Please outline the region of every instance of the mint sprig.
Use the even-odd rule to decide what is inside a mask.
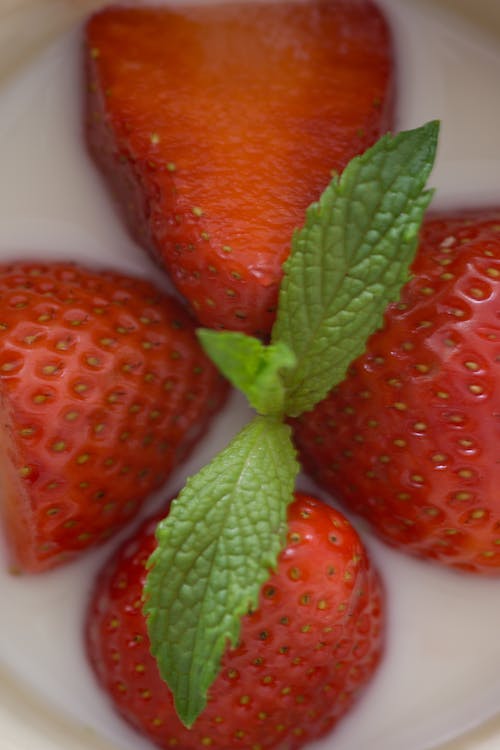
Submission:
[[[207,691],[217,675],[224,650],[238,641],[241,616],[257,604],[260,587],[275,567],[284,539],[287,508],[292,499],[298,466],[286,418],[313,408],[344,376],[349,363],[362,352],[368,336],[380,326],[387,303],[396,299],[409,274],[408,269],[416,250],[420,225],[433,192],[424,189],[436,155],[439,124],[434,121],[420,128],[383,138],[372,148],[349,163],[340,178],[335,177],[318,201],[307,212],[305,224],[293,237],[290,256],[285,265],[277,315],[270,345],[240,333],[199,330],[201,344],[230,381],[243,391],[259,415],[219,455],[188,482],[157,531],[157,548],[150,558],[144,605],[152,649],[163,677],[173,693],[178,716],[189,727],[206,705]]]

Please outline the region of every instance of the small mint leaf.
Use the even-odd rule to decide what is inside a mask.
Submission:
[[[290,256],[285,264],[276,322],[272,332],[272,342],[285,342],[296,355],[297,363],[293,370],[282,372],[286,388],[285,412],[294,417],[314,407],[345,375],[348,366],[364,349],[368,336],[381,326],[386,305],[399,297],[400,288],[408,280],[408,269],[417,248],[419,228],[433,191],[423,191],[434,162],[439,129],[439,122],[431,122],[418,129],[385,136],[373,147],[349,163],[340,178],[335,177],[318,202],[308,209],[305,226],[294,234]]]
[[[198,329],[197,334],[203,348],[220,370],[232,384],[245,394],[250,404],[260,415],[283,415],[285,390],[281,375],[283,370],[292,368],[295,364],[295,355],[283,341],[272,345],[266,345],[256,338],[237,332],[222,332],[209,329]]]
[[[150,568],[145,588],[146,599],[145,608],[152,649],[162,676],[172,691],[178,716],[187,726],[191,726],[206,704],[206,693],[219,671],[221,657],[228,644],[237,645],[241,616],[257,605],[260,587],[268,578],[285,540],[287,506],[292,500],[298,467],[288,425],[271,417],[255,417],[215,459],[189,480],[157,530],[158,545],[149,562]]]

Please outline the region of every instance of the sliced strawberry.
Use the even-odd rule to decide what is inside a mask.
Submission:
[[[366,353],[355,362],[347,379],[311,413],[303,415],[295,426],[295,435],[305,465],[316,480],[369,520],[376,531],[394,547],[462,569],[487,574],[500,574],[500,463],[498,456],[500,425],[500,211],[474,212],[431,217],[424,227],[419,252],[400,302],[388,308],[384,329],[370,337]]]
[[[151,283],[110,272],[94,272],[67,264],[18,263],[0,267],[0,399],[2,434],[1,471],[3,486],[3,512],[14,568],[34,572],[48,568],[105,539],[131,517],[146,497],[161,485],[205,431],[211,416],[221,405],[227,388],[197,343],[192,322],[177,301],[162,294]]]
[[[279,285],[293,230],[303,224],[305,208],[319,197],[334,171],[341,171],[351,157],[363,151],[391,126],[393,106],[393,65],[390,33],[383,15],[370,0],[312,0],[308,2],[254,3],[191,8],[109,8],[92,17],[86,29],[88,86],[87,129],[91,152],[113,186],[136,238],[162,262],[200,321],[207,326],[267,334],[274,320]]]
[[[318,500],[299,494],[289,510],[288,542],[280,557],[277,570],[262,588],[258,610],[243,617],[240,644],[225,653],[220,674],[210,690],[208,706],[189,731],[181,724],[174,711],[172,695],[161,678],[151,653],[145,620],[141,611],[146,562],[155,545],[155,520],[146,524],[99,573],[88,614],[87,635],[89,657],[101,684],[125,719],[163,748],[177,747],[187,750],[209,747],[218,750],[269,748],[297,748],[329,731],[352,705],[380,662],[383,634],[383,599],[379,580],[357,534],[344,517]]]

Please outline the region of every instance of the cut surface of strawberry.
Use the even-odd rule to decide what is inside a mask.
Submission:
[[[366,353],[353,364],[348,378],[311,412],[302,416],[295,425],[295,436],[306,468],[318,482],[371,522],[372,527],[390,544],[408,552],[462,569],[485,574],[500,574],[500,522],[498,442],[500,438],[500,319],[500,211],[472,211],[432,216],[425,222],[418,254],[412,269],[413,277],[403,290],[401,301],[388,309],[384,328],[369,339]]]
[[[87,108],[87,134],[92,154],[112,185],[135,236],[164,266],[200,321],[207,326],[267,335],[273,323],[283,263],[288,254],[293,230],[303,223],[305,209],[328,184],[332,171],[341,171],[351,157],[362,152],[392,126],[394,89],[391,35],[383,15],[370,0],[312,0],[308,2],[252,3],[191,8],[110,8],[96,14],[86,26]]]
[[[2,508],[13,569],[35,573],[65,561],[90,546],[100,542],[131,518],[145,498],[161,485],[204,433],[210,419],[222,404],[228,388],[197,342],[192,321],[179,303],[158,290],[151,283],[112,272],[90,270],[63,263],[18,262],[0,267],[0,404],[2,423]]]
[[[381,658],[384,632],[384,599],[379,579],[355,530],[341,514],[314,498],[298,493],[289,510],[288,538],[276,571],[262,588],[258,609],[243,618],[239,645],[224,655],[220,674],[210,690],[207,707],[190,730],[183,726],[175,714],[171,693],[160,677],[150,650],[146,622],[141,610],[146,572],[145,565],[155,545],[154,531],[158,519],[148,522],[119,551],[98,576],[88,612],[87,639],[89,658],[100,682],[124,718],[161,747],[193,750],[207,746],[216,750],[288,748],[292,750],[328,732],[350,708],[372,676]]]

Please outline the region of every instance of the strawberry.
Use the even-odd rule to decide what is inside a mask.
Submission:
[[[393,106],[393,66],[391,36],[385,18],[370,0],[312,0],[308,2],[254,3],[191,8],[108,8],[93,16],[86,27],[88,95],[86,125],[91,152],[113,188],[136,238],[162,263],[200,321],[210,327],[268,335],[274,320],[283,261],[287,258],[293,229],[303,223],[304,211],[329,182],[332,171],[341,171],[351,157],[363,151],[391,126]]]
[[[190,730],[181,724],[174,711],[172,695],[162,679],[151,653],[145,618],[141,611],[147,559],[155,546],[154,531],[157,519],[147,522],[132,539],[128,540],[98,575],[89,610],[86,630],[89,657],[99,680],[124,718],[158,745],[165,748],[232,750],[236,747],[293,749],[324,734],[345,714],[373,674],[381,655],[383,636],[383,597],[379,579],[355,530],[341,514],[316,499],[299,493],[289,507],[287,543],[279,558],[278,568],[261,590],[258,608],[243,617],[240,641],[235,650],[225,650],[220,674],[209,692],[207,707]]]
[[[64,263],[17,262],[0,267],[0,389],[2,409],[2,471],[4,486],[3,512],[15,568],[32,572],[44,570],[103,540],[129,519],[146,497],[161,484],[203,434],[211,416],[221,404],[227,388],[196,342],[192,322],[177,301],[158,291],[151,283],[110,272],[95,272]]]
[[[404,288],[400,302],[388,308],[383,329],[370,337],[366,351],[353,365],[347,378],[328,397],[295,424],[295,436],[304,464],[317,482],[365,517],[386,542],[405,551],[458,568],[484,574],[500,573],[500,506],[497,489],[500,483],[500,465],[497,448],[500,437],[500,322],[500,211],[436,215],[426,220],[411,280]]]

